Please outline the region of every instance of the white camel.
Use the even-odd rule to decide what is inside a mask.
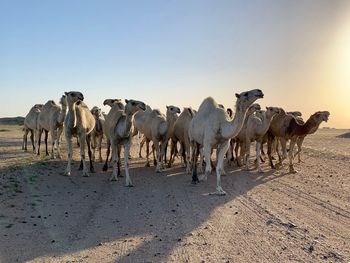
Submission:
[[[110,153],[110,141],[109,130],[107,127],[111,127],[110,126],[113,121],[113,112],[115,112],[119,110],[123,110],[122,111],[125,109],[125,105],[123,103],[121,99],[106,99],[105,101],[104,99],[103,105],[107,105],[111,107],[111,108],[108,114],[104,116],[105,120],[104,126],[106,127],[103,131],[104,131],[104,135],[106,136],[107,144],[106,160],[104,165],[103,167],[103,171],[107,171],[108,169],[108,161]]]
[[[56,157],[55,150],[57,151],[57,157],[61,159],[60,150],[60,138],[63,131],[63,122],[65,117],[65,113],[60,106],[56,104],[53,100],[49,100],[43,107],[41,111],[38,116],[36,136],[37,144],[37,154],[40,155],[40,144],[42,131],[45,131],[46,155],[48,155],[47,146],[47,133],[50,132],[51,136],[51,157],[54,158]],[[60,102],[64,108],[65,97],[61,97]]]
[[[131,132],[132,124],[132,120],[135,113],[140,110],[145,110],[146,108],[144,103],[140,101],[132,100],[125,100],[126,104],[125,111],[121,110],[117,110],[113,112],[113,118],[109,125],[110,126],[105,128],[109,130],[110,140],[112,149],[113,171],[112,175],[110,180],[117,180],[117,176],[120,176],[120,151],[122,146],[124,146],[124,165],[126,181],[126,186],[133,186],[132,182],[129,175],[128,164],[128,158],[131,145],[132,131]]]
[[[181,146],[183,159],[186,167],[186,173],[190,173],[191,168],[190,163],[190,142],[188,134],[189,126],[190,123],[192,119],[195,114],[195,111],[191,108],[184,108],[184,110],[183,110],[174,124],[173,132],[173,136],[171,138],[172,143],[171,144],[171,152],[168,167],[172,167],[171,166],[174,160],[175,154],[175,149],[177,142],[179,142]]]
[[[229,146],[229,140],[237,135],[242,128],[248,107],[254,103],[259,98],[263,98],[263,94],[260,89],[253,90],[236,94],[237,99],[236,106],[235,116],[233,120],[229,119],[226,111],[218,107],[217,103],[210,97],[205,99],[200,106],[197,113],[193,118],[190,124],[189,135],[191,143],[193,160],[192,181],[194,183],[200,182],[197,176],[197,160],[199,153],[199,148],[203,146],[203,151],[206,162],[205,174],[202,179],[206,180],[207,176],[211,173],[211,153],[212,149],[218,147],[219,152],[218,154],[216,170],[217,178],[216,194],[220,195],[224,195],[225,193],[221,186],[221,175],[223,171],[223,160]]]
[[[92,132],[92,157],[93,161],[95,161],[95,157],[96,147],[98,147],[99,157],[99,162],[102,162],[102,156],[101,151],[102,143],[104,132],[104,124],[105,120],[102,116],[101,109],[96,106],[95,106],[90,110],[93,115],[95,119],[95,126]]]
[[[260,158],[262,143],[264,136],[268,130],[271,122],[275,115],[279,114],[280,109],[276,107],[266,107],[266,111],[262,112],[260,117],[253,115],[249,116],[247,121],[244,140],[245,140],[244,146],[245,152],[244,157],[246,166],[246,170],[249,170],[249,164],[248,160],[250,155],[250,148],[251,142],[256,141],[256,156],[257,168],[260,173],[264,172],[262,171],[260,164]]]
[[[65,92],[68,109],[64,122],[65,134],[66,139],[68,146],[68,161],[66,170],[65,174],[70,177],[71,173],[71,164],[73,155],[72,142],[72,136],[78,136],[79,140],[80,147],[81,163],[80,167],[83,171],[83,176],[90,176],[85,162],[85,141],[88,147],[88,152],[90,164],[90,172],[94,172],[91,153],[91,136],[90,134],[93,130],[95,126],[95,119],[86,104],[83,102],[84,98],[83,93],[75,91],[70,92]]]
[[[37,128],[37,124],[38,116],[41,111],[43,107],[43,104],[35,104],[30,110],[28,114],[26,116],[24,122],[24,131],[22,149],[26,151],[27,151],[27,136],[29,132],[31,133],[30,138],[32,143],[33,151],[34,153],[35,151],[35,146],[34,135]]]

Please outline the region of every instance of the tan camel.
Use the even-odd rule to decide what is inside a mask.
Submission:
[[[190,124],[189,131],[189,135],[191,143],[193,164],[192,177],[192,182],[195,183],[199,182],[197,174],[197,160],[199,153],[200,147],[203,147],[203,152],[206,163],[205,174],[203,178],[205,180],[211,172],[211,153],[212,149],[218,147],[218,153],[216,170],[217,178],[216,194],[220,195],[224,195],[225,193],[221,186],[221,174],[223,171],[223,160],[229,146],[229,142],[231,138],[237,136],[243,125],[246,115],[247,110],[258,98],[263,98],[263,94],[261,90],[256,89],[251,91],[243,92],[240,94],[236,94],[237,101],[236,106],[235,116],[233,120],[229,119],[227,113],[217,105],[213,98],[209,97],[202,102],[197,113],[193,118]]]
[[[24,122],[24,132],[23,139],[22,150],[23,150],[27,151],[27,136],[29,132],[31,133],[30,138],[32,143],[33,151],[34,153],[35,151],[35,145],[34,138],[34,134],[37,128],[37,124],[38,116],[42,109],[44,105],[42,104],[35,104],[30,110],[28,114],[26,116]]]
[[[90,176],[86,165],[85,158],[85,142],[87,143],[90,166],[90,172],[94,172],[91,153],[91,133],[95,126],[95,119],[86,104],[83,102],[84,98],[83,93],[75,91],[65,92],[68,109],[64,122],[65,134],[66,139],[68,146],[68,161],[66,170],[65,174],[70,177],[71,173],[71,164],[73,155],[72,142],[72,137],[77,135],[79,139],[81,160],[80,168],[83,172],[83,176]]]
[[[168,138],[166,144],[165,142],[164,157],[164,161],[166,164],[167,160],[167,149],[169,141],[170,141],[170,149],[172,148],[176,149],[176,145],[175,144],[173,148],[172,145],[171,145],[173,141],[171,139],[174,135],[174,125],[179,116],[178,114],[182,113],[181,112],[181,110],[177,107],[173,105],[169,105],[171,106],[166,106],[167,109],[166,114],[166,119],[168,124],[167,137]]]
[[[253,103],[248,109],[246,115],[243,125],[237,136],[233,138],[235,141],[236,142],[235,147],[235,153],[237,165],[241,167],[242,163],[243,156],[246,151],[244,142],[245,143],[247,124],[248,118],[255,112],[262,109],[258,103]]]
[[[124,146],[124,163],[126,182],[126,186],[133,186],[132,182],[129,175],[128,166],[128,158],[131,145],[132,133],[131,129],[132,127],[132,120],[135,113],[140,110],[145,110],[146,108],[144,103],[140,101],[132,100],[125,100],[126,104],[125,111],[121,110],[117,110],[113,112],[113,117],[112,122],[109,123],[110,126],[105,129],[109,129],[110,139],[112,149],[113,171],[112,175],[110,180],[117,180],[117,176],[120,176],[120,151],[122,146]],[[112,108],[111,111],[114,109],[116,108]]]
[[[184,109],[177,119],[174,124],[173,132],[173,136],[171,138],[172,143],[171,144],[171,152],[168,167],[172,167],[171,166],[174,160],[175,154],[175,149],[177,142],[179,142],[181,146],[183,159],[186,167],[186,173],[190,173],[191,168],[190,161],[190,142],[188,133],[189,127],[189,125],[192,119],[195,114],[195,111],[191,108],[184,108]]]
[[[102,162],[102,157],[101,150],[103,137],[104,133],[103,129],[105,120],[102,116],[101,109],[96,106],[95,106],[90,110],[93,115],[95,119],[95,126],[92,132],[92,160],[95,161],[95,156],[96,146],[98,147],[99,155],[99,162]]]
[[[173,124],[174,119],[176,119],[176,114],[180,113],[180,109],[175,106],[167,106],[167,111],[166,116],[157,112],[153,115],[151,113],[150,132],[151,130],[150,138],[148,133],[144,133],[147,139],[152,141],[155,149],[156,159],[156,172],[161,172],[162,167],[165,153],[166,146],[168,142],[169,138],[169,129]]]
[[[278,161],[277,167],[281,167],[283,164],[283,160],[287,158],[287,150],[286,146],[288,138],[286,136],[286,130],[290,122],[294,118],[292,115],[288,114],[281,108],[280,109],[280,113],[275,116],[271,122],[269,129],[267,133],[268,137],[268,156],[270,165],[272,169],[275,169],[275,165],[273,163],[272,152],[273,154],[274,150],[279,154],[279,152],[278,147],[278,141],[281,145],[282,149],[282,154],[281,156],[279,155],[279,163]]]
[[[110,141],[109,130],[107,127],[111,127],[110,126],[112,122],[113,124],[113,112],[115,112],[119,110],[123,110],[122,111],[125,109],[125,105],[123,103],[121,99],[106,99],[105,101],[104,99],[103,105],[107,105],[111,107],[111,108],[108,114],[104,116],[105,120],[104,126],[107,128],[104,129],[104,135],[106,136],[107,146],[106,159],[105,163],[103,167],[103,171],[107,171],[108,169],[108,161],[110,153]]]
[[[63,131],[63,123],[65,116],[65,111],[58,105],[52,100],[49,100],[43,107],[42,111],[39,113],[38,117],[36,137],[37,143],[37,154],[40,155],[40,144],[42,131],[45,131],[45,135],[50,131],[51,137],[51,157],[54,158],[56,157],[55,150],[57,151],[57,157],[61,159],[60,150],[60,138]],[[64,108],[65,106],[65,97],[62,96],[60,102]],[[46,155],[48,155],[47,146],[47,136],[45,136],[46,149]]]
[[[319,126],[323,121],[327,122],[329,118],[330,113],[327,111],[319,111],[310,116],[310,118],[303,124],[299,124],[297,120],[293,119],[290,122],[286,130],[286,136],[291,139],[290,143],[288,155],[289,159],[289,170],[292,174],[296,172],[294,169],[293,164],[293,157],[294,159],[293,153],[294,147],[298,139],[298,138],[307,136],[307,135],[315,133],[319,127]]]
[[[273,117],[280,113],[280,109],[276,107],[266,107],[266,111],[263,111],[260,117],[252,115],[248,117],[248,120],[246,125],[245,144],[244,148],[245,150],[244,159],[245,157],[246,170],[249,170],[249,165],[248,158],[249,160],[251,142],[256,141],[256,159],[258,172],[263,172],[260,165],[260,157],[262,144],[264,136],[268,130]]]

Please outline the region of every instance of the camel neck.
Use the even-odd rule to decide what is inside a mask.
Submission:
[[[68,127],[73,128],[76,126],[76,103],[69,103],[68,106]]]
[[[224,124],[222,128],[222,137],[225,139],[229,139],[234,137],[238,135],[239,132],[243,126],[246,115],[247,109],[240,107],[236,104],[236,112],[234,117],[232,121],[228,121],[225,123]]]

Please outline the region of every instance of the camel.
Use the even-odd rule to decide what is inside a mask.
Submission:
[[[177,142],[180,142],[180,144],[182,148],[182,154],[183,158],[186,168],[186,172],[189,173],[191,168],[190,165],[190,142],[188,134],[189,125],[192,119],[195,114],[195,111],[191,108],[184,108],[184,109],[177,119],[174,124],[173,131],[173,135],[171,138],[171,150],[170,159],[168,165],[169,169],[170,168],[174,160],[175,154],[175,149]]]
[[[95,161],[95,155],[96,147],[98,144],[99,158],[99,162],[102,162],[101,148],[102,144],[103,137],[104,133],[103,129],[105,120],[102,117],[101,109],[96,106],[94,106],[91,110],[91,112],[93,115],[95,119],[95,126],[92,132],[92,160]]]
[[[84,97],[82,93],[77,91],[64,92],[65,93],[68,110],[65,117],[64,122],[65,135],[68,146],[68,161],[66,170],[64,175],[71,176],[71,164],[73,155],[72,142],[72,137],[77,135],[79,139],[81,160],[80,168],[83,172],[83,176],[90,176],[85,162],[85,140],[87,144],[90,166],[90,172],[94,172],[94,169],[92,161],[91,144],[91,133],[95,126],[95,119],[87,106],[83,101]]]
[[[218,147],[218,154],[216,170],[217,179],[216,194],[221,195],[226,195],[225,191],[221,188],[221,175],[223,171],[223,160],[229,146],[229,142],[231,138],[237,136],[243,125],[246,115],[247,109],[258,99],[264,96],[262,91],[258,89],[253,90],[236,94],[237,101],[236,106],[235,116],[233,120],[229,119],[227,114],[224,109],[219,108],[217,104],[213,98],[209,97],[204,100],[200,106],[197,113],[193,118],[190,124],[189,131],[189,135],[191,143],[192,153],[192,163],[193,167],[192,172],[192,183],[200,182],[197,175],[197,161],[200,149],[200,147],[203,147],[203,152],[206,163],[205,173],[202,179],[206,180],[207,176],[211,173],[211,152],[213,148]]]
[[[45,131],[46,155],[48,155],[47,146],[47,133],[50,132],[51,136],[51,157],[56,159],[55,148],[57,152],[57,158],[61,158],[60,151],[60,137],[63,131],[63,124],[65,116],[65,111],[58,105],[52,100],[49,100],[43,107],[42,111],[38,114],[37,130],[37,134],[36,138],[37,142],[37,154],[40,155],[40,144],[42,131]],[[65,97],[64,96],[59,100],[63,107],[65,107]]]
[[[133,136],[137,135],[139,132],[143,134],[144,134],[145,130],[148,128],[144,126],[148,124],[147,123],[146,120],[151,117],[149,116],[152,112],[152,108],[148,105],[146,105],[146,110],[144,111],[138,111],[135,115],[133,119],[133,125],[134,127]],[[149,152],[149,142],[145,136],[143,136],[143,138],[140,144],[139,151],[139,157],[142,158],[141,152],[143,147],[144,143],[147,143],[146,146],[148,150],[146,151]]]
[[[113,168],[113,172],[110,180],[117,180],[117,176],[120,176],[120,150],[121,146],[124,146],[124,165],[126,181],[126,186],[133,186],[132,182],[129,175],[128,166],[128,158],[131,145],[132,134],[131,130],[132,126],[132,120],[135,113],[140,110],[145,110],[146,108],[144,103],[140,101],[132,100],[125,100],[126,104],[125,111],[121,110],[117,110],[114,107],[110,110],[113,111],[110,116],[114,115],[113,116],[112,120],[109,124],[109,126],[105,128],[109,130],[110,139],[112,150]]]
[[[126,108],[125,107],[121,99],[106,99],[105,101],[104,99],[103,105],[107,105],[111,107],[111,108],[108,114],[104,116],[105,120],[104,126],[106,127],[110,127],[110,126],[113,121],[113,112],[117,111],[118,110],[123,110]],[[110,129],[106,128],[103,130],[104,132],[105,137],[106,135],[107,145],[106,160],[104,165],[103,167],[103,171],[107,171],[108,169],[108,161],[110,153],[110,147],[109,130]]]
[[[27,136],[29,132],[31,133],[30,137],[31,139],[33,150],[34,153],[35,151],[34,134],[36,130],[37,126],[37,124],[38,116],[42,109],[44,105],[42,104],[35,104],[30,110],[28,114],[26,116],[24,122],[24,134],[23,139],[22,150],[28,151],[27,150]]]
[[[279,114],[280,109],[276,107],[266,107],[266,111],[262,112],[260,117],[253,115],[249,116],[246,124],[245,135],[245,147],[244,145],[245,152],[244,159],[245,157],[246,170],[249,170],[249,163],[248,161],[250,153],[250,148],[251,142],[256,141],[256,156],[257,166],[258,172],[262,173],[263,172],[260,165],[260,157],[262,144],[264,136],[269,128],[271,122],[275,115]]]
[[[288,155],[289,159],[289,172],[292,173],[296,173],[296,170],[294,169],[293,162],[293,157],[294,159],[293,153],[294,147],[299,137],[300,138],[305,138],[307,135],[315,133],[319,127],[319,126],[323,121],[327,122],[329,118],[330,113],[327,111],[319,111],[310,116],[310,118],[303,124],[299,124],[297,120],[293,118],[290,122],[286,130],[286,135],[290,138],[290,142]]]
[[[166,135],[168,139],[166,143],[165,142],[164,159],[165,164],[167,161],[167,150],[168,142],[172,143],[172,141],[171,139],[174,135],[174,125],[179,116],[178,114],[182,113],[181,112],[181,111],[178,107],[171,105],[170,106],[166,106],[167,109],[166,114],[166,118],[168,125],[167,135]],[[175,150],[176,150],[176,145],[175,143],[174,147],[170,146],[172,148]]]
[[[281,108],[280,109],[280,113],[275,116],[271,122],[270,126],[267,133],[268,139],[268,152],[267,150],[270,165],[272,169],[276,168],[274,164],[273,165],[272,154],[274,146],[278,147],[277,146],[278,141],[279,141],[282,147],[282,156],[280,156],[280,159],[278,165],[277,163],[277,167],[281,167],[283,162],[283,160],[287,158],[287,151],[286,144],[288,139],[286,136],[286,130],[288,126],[290,121],[295,118],[292,115],[288,114]],[[278,150],[277,148],[276,151],[278,154]]]
[[[234,150],[235,148],[236,161],[238,166],[241,166],[242,164],[242,159],[245,152],[246,151],[244,147],[245,145],[245,141],[247,125],[248,118],[255,112],[261,109],[260,105],[257,103],[253,103],[248,109],[247,111],[245,120],[243,125],[237,136],[232,139],[235,140],[236,144]],[[240,153],[239,155],[239,151],[240,149]]]

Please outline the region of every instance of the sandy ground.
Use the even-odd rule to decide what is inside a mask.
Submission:
[[[134,145],[130,172],[135,188],[124,187],[124,178],[116,182],[108,182],[111,171],[101,172],[103,164],[96,164],[96,172],[89,178],[82,177],[77,169],[79,164],[78,149],[74,148],[75,160],[71,177],[62,176],[66,163],[66,152],[63,148],[64,160],[52,160],[21,151],[21,130],[19,126],[0,126],[0,262],[7,262],[350,262],[350,139],[340,139],[334,137],[345,132],[340,130],[321,130],[306,139],[302,158],[304,162],[296,165],[297,174],[289,174],[286,166],[283,170],[273,171],[264,163],[265,174],[260,174],[253,170],[248,172],[236,167],[226,167],[228,175],[222,178],[222,184],[227,193],[224,197],[208,195],[215,190],[215,173],[206,182],[193,186],[178,161],[175,167],[158,174],[154,173],[154,167],[146,168],[144,159],[137,158],[138,141]]]

